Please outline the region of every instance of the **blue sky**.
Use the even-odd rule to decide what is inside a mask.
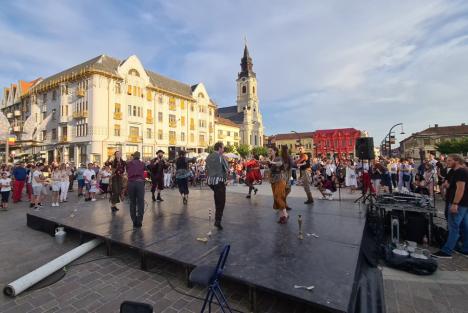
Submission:
[[[50,75],[101,54],[123,59],[133,54],[137,55],[147,68],[190,84],[203,82],[212,98],[222,106],[235,104],[235,82],[243,49],[243,39],[246,35],[257,75],[259,98],[267,134],[282,132],[351,127],[369,131],[378,144],[393,123],[403,122],[405,133],[415,132],[437,123],[441,125],[455,125],[466,121],[468,117],[468,1],[410,0],[376,1],[281,1],[271,0],[249,1],[209,0],[187,1],[18,1],[3,1],[0,13],[0,86],[6,86],[19,79],[27,80]]]

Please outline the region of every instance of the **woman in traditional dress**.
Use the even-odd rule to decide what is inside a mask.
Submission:
[[[345,184],[346,186],[351,188],[351,193],[358,188],[357,187],[357,181],[356,168],[352,160],[348,160],[346,166],[346,173]]]
[[[113,159],[106,162],[106,166],[110,166],[112,174],[110,179],[109,186],[109,192],[111,196],[110,199],[111,207],[111,211],[115,212],[119,210],[115,205],[120,202],[124,188],[124,183],[125,179],[124,178],[126,166],[126,162],[122,159],[120,151],[115,151]]]
[[[270,169],[270,180],[274,201],[273,208],[279,211],[280,217],[277,223],[283,224],[287,224],[288,215],[286,207],[286,182],[284,178],[284,169],[283,164],[289,161],[288,160],[284,161],[279,155],[277,147],[273,146],[274,147],[269,148],[269,159],[266,159]]]
[[[249,161],[245,162],[246,174],[246,178],[245,182],[246,184],[249,188],[248,194],[245,198],[251,198],[251,194],[253,190],[255,196],[259,190],[255,186],[254,188],[254,183],[262,179],[260,172],[260,166],[258,160],[258,158],[255,154]]]
[[[187,204],[188,200],[189,191],[188,182],[189,177],[193,175],[189,167],[189,161],[186,157],[186,153],[183,149],[179,151],[179,156],[176,161],[176,182],[183,201],[183,204]]]

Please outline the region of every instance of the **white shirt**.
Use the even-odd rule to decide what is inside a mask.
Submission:
[[[333,172],[334,174],[336,170],[336,166],[333,164],[327,164],[326,167],[326,175],[328,176],[332,176]]]
[[[84,178],[86,182],[91,182],[91,177],[94,175],[96,175],[94,171],[95,170],[86,169],[83,173],[83,178]]]
[[[7,191],[11,191],[11,178],[4,178],[6,179],[1,178],[0,181],[1,190],[2,192]],[[8,186],[3,186],[6,185]]]
[[[42,186],[42,183],[37,181],[38,179],[40,182],[40,178],[39,178],[42,174],[43,173],[39,170],[37,170],[33,172],[32,181],[32,187]]]

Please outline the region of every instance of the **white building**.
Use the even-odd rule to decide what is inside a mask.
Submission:
[[[104,55],[102,55],[42,80],[35,81],[28,91],[18,96],[15,101],[5,100],[5,90],[1,110],[7,114],[19,103],[28,103],[27,115],[14,122],[20,127],[28,125],[28,130],[22,129],[18,133],[18,144],[11,149],[20,152],[40,155],[48,161],[55,160],[81,162],[103,162],[117,150],[121,150],[126,158],[135,151],[140,150],[144,159],[153,157],[159,148],[173,156],[178,149],[196,152],[202,152],[215,141],[214,127],[216,106],[212,102],[203,84],[191,85],[174,80],[145,69],[137,56],[132,56],[123,61]],[[31,140],[26,139],[28,131]],[[27,116],[31,117],[26,121]]]

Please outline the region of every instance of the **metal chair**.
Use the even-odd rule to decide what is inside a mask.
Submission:
[[[131,301],[125,301],[121,304],[120,309],[120,313],[153,313],[153,308],[151,305],[144,303],[135,302]]]
[[[203,286],[208,287],[207,294],[205,298],[201,313],[205,311],[206,306],[208,305],[209,312],[211,313],[211,304],[215,296],[221,308],[222,312],[232,312],[230,307],[225,296],[222,291],[219,284],[219,279],[223,272],[224,268],[230,249],[230,245],[226,245],[223,250],[220,256],[216,266],[204,265],[199,266],[194,269],[190,274],[189,279],[191,283],[198,284]],[[228,311],[224,310],[227,309]]]

